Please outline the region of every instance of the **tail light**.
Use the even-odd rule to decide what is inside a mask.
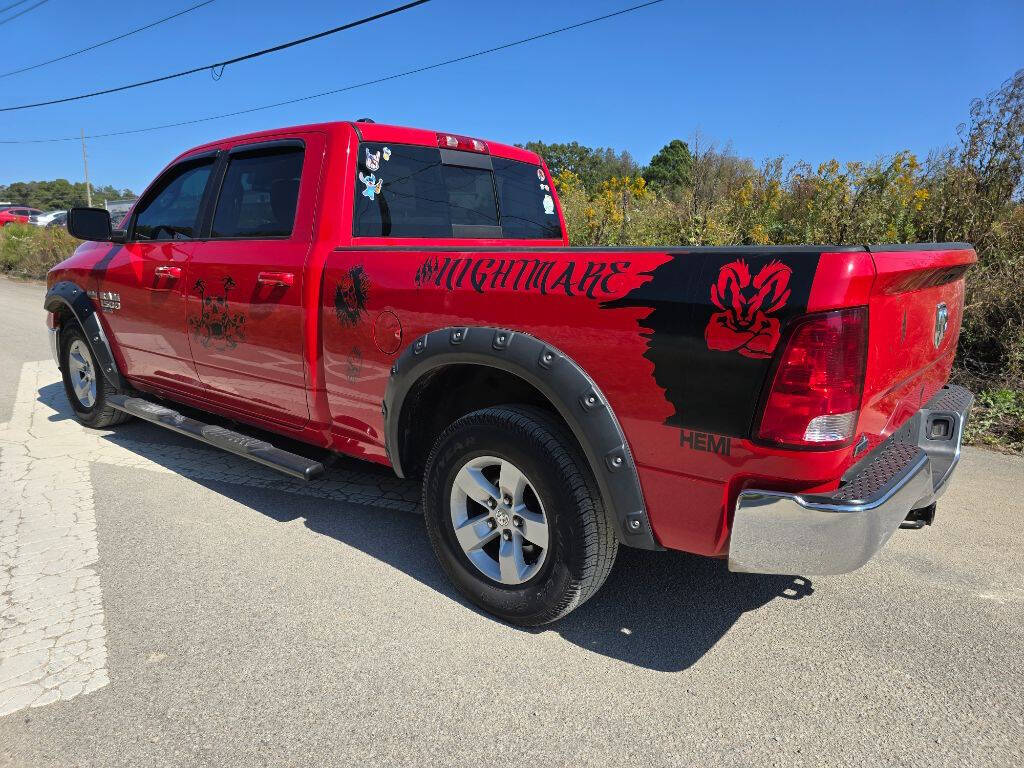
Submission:
[[[810,447],[837,447],[853,438],[862,397],[867,347],[867,309],[862,307],[806,317],[793,329],[780,358],[763,410],[758,436],[762,440],[791,446]]]
[[[437,142],[439,147],[456,150],[469,151],[481,153],[488,153],[488,148],[485,142],[472,138],[459,135],[439,133],[437,135]]]

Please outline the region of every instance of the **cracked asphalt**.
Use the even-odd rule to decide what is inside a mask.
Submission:
[[[1018,495],[1024,460],[969,448],[931,529],[898,532],[878,557],[857,573],[832,578],[731,575],[721,563],[681,554],[622,550],[610,580],[595,598],[565,620],[541,631],[515,630],[475,610],[453,593],[433,559],[416,506],[418,488],[368,464],[339,460],[323,480],[303,486],[268,470],[138,421],[107,431],[87,431],[71,419],[43,330],[42,286],[0,280],[6,326],[0,350],[0,766],[460,765],[603,764],[782,766],[928,765],[1019,766],[1024,763],[1024,507]]]

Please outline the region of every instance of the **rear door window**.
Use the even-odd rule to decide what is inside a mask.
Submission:
[[[296,146],[270,150],[239,153],[230,157],[218,197],[211,234],[211,238],[279,238],[291,236],[299,192],[304,154],[303,148]]]

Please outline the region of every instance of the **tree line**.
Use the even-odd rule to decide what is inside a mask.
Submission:
[[[71,182],[65,178],[46,181],[13,182],[7,185],[0,185],[0,202],[6,202],[40,209],[44,211],[66,209],[76,206],[84,206],[87,202],[86,186],[84,182]],[[137,196],[129,189],[119,189],[110,185],[98,186],[93,185],[92,190],[92,200],[94,205],[101,205],[106,200],[133,198]]]

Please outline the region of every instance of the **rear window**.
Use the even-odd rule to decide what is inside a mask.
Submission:
[[[539,166],[495,157],[466,154],[464,165],[457,159],[461,153],[447,153],[448,162],[443,162],[441,149],[420,146],[365,143],[360,145],[354,208],[353,235],[370,237],[423,237],[446,238],[459,237],[537,239],[561,239],[562,231],[545,175]]]

